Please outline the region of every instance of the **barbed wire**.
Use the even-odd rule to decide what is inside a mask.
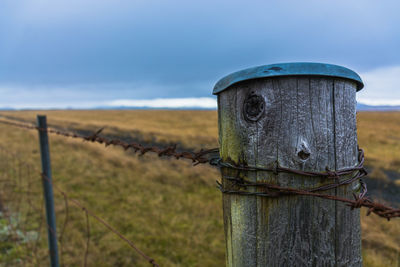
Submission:
[[[215,154],[219,152],[219,148],[205,149],[201,149],[197,152],[185,151],[177,151],[177,145],[175,144],[169,146],[165,148],[161,148],[156,146],[149,146],[143,145],[139,143],[133,142],[129,142],[129,143],[119,139],[111,139],[100,136],[100,134],[104,129],[103,127],[92,134],[87,136],[80,135],[75,133],[66,132],[49,128],[51,129],[47,129],[47,133],[55,134],[61,136],[84,140],[84,141],[102,144],[104,144],[106,147],[111,145],[121,147],[125,150],[132,149],[135,153],[140,151],[140,156],[150,152],[155,153],[160,157],[164,156],[167,157],[171,157],[177,159],[187,159],[192,161],[194,165],[209,163],[211,158],[206,156],[210,154]],[[33,130],[46,131],[46,129],[42,129],[32,124],[23,123],[2,119],[0,119],[0,123],[1,123],[21,128],[29,129]]]
[[[280,166],[279,162],[275,162],[274,166],[270,168],[254,166],[243,166],[225,162],[219,157],[206,157],[207,155],[219,153],[219,149],[217,148],[203,150],[202,148],[199,152],[176,152],[176,144],[165,148],[160,148],[156,146],[145,146],[136,142],[128,143],[118,139],[108,139],[99,135],[105,128],[101,128],[91,135],[85,136],[53,129],[42,129],[34,125],[7,120],[0,119],[0,123],[8,124],[17,127],[42,131],[66,137],[77,138],[90,142],[96,142],[107,146],[111,145],[123,147],[125,150],[132,149],[136,152],[140,151],[141,155],[151,152],[157,153],[159,157],[164,156],[179,158],[191,159],[195,166],[201,163],[205,163],[222,168],[234,169],[239,171],[261,171],[272,172],[277,175],[280,172],[311,177],[317,177],[329,179],[333,179],[335,183],[329,183],[319,187],[306,190],[302,190],[291,188],[280,187],[276,185],[265,183],[255,183],[243,180],[239,181],[230,179],[242,187],[253,186],[264,187],[270,193],[260,192],[254,192],[231,190],[224,189],[219,181],[217,186],[222,192],[228,194],[251,195],[266,197],[275,197],[283,194],[304,195],[319,197],[348,203],[352,209],[356,208],[365,207],[369,208],[367,215],[372,212],[389,220],[394,217],[400,217],[400,211],[372,201],[364,195],[367,194],[366,184],[360,179],[368,174],[364,167],[364,151],[359,148],[358,160],[358,164],[354,167],[337,170],[331,170],[327,168],[325,172],[304,171]],[[366,191],[362,195],[354,196],[355,200],[345,199],[335,196],[316,193],[314,192],[324,191],[353,183],[356,179],[360,181],[360,186]],[[355,176],[341,181],[340,178],[354,173],[357,172]],[[270,189],[274,189],[280,191],[271,193]],[[223,176],[223,180],[230,177]]]
[[[227,162],[223,162],[221,158],[213,158],[210,160],[210,164],[215,166],[233,169],[241,171],[262,171],[273,172],[275,175],[281,172],[311,177],[317,177],[337,179],[341,177],[346,175],[351,174],[355,171],[360,171],[364,177],[367,173],[363,165],[365,161],[364,151],[362,149],[358,149],[358,164],[354,167],[349,168],[345,168],[338,170],[330,170],[327,166],[325,172],[304,171],[280,166],[278,161],[275,162],[273,167],[270,168],[254,166],[243,165],[235,165]]]
[[[361,197],[354,194],[353,195],[356,200],[352,200],[336,196],[317,193],[309,191],[291,188],[280,187],[280,186],[270,184],[268,185],[262,185],[268,190],[276,190],[272,193],[268,192],[254,192],[235,190],[229,190],[222,187],[221,183],[217,182],[219,188],[221,192],[226,194],[249,195],[264,197],[278,197],[284,195],[298,195],[311,196],[347,203],[348,203],[347,207],[348,206],[352,209],[364,207],[368,208],[367,216],[373,213],[377,214],[379,216],[390,220],[391,218],[400,217],[400,209],[395,209],[373,201],[365,196]]]
[[[368,208],[367,216],[373,213],[388,220],[396,217],[400,217],[400,209],[395,209],[373,201],[366,196],[367,192],[367,185],[363,182],[362,178],[368,174],[364,167],[364,151],[359,149],[358,158],[359,162],[355,167],[332,171],[328,170],[325,172],[316,172],[304,171],[280,167],[277,162],[273,168],[265,168],[253,166],[235,165],[223,162],[219,159],[211,162],[211,164],[224,168],[238,170],[236,177],[222,175],[222,179],[232,182],[231,187],[234,186],[241,188],[254,187],[265,189],[261,192],[255,192],[240,190],[227,189],[221,183],[217,181],[217,188],[223,193],[230,194],[265,197],[279,197],[285,195],[297,195],[312,196],[346,203],[351,209],[364,207]],[[272,172],[276,175],[280,172],[290,173],[310,177],[321,177],[327,179],[334,179],[335,183],[329,183],[325,185],[317,187],[305,189],[282,187],[278,185],[265,182],[255,182],[249,181],[240,177],[241,171],[263,171]],[[353,194],[354,200],[348,199],[333,195],[317,193],[335,188],[355,182],[357,179],[360,184],[360,195]],[[356,174],[347,179],[340,180],[341,177],[356,173]]]

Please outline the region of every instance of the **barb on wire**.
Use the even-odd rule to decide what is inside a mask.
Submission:
[[[219,152],[219,148],[206,149],[202,149],[197,152],[183,151],[177,151],[177,146],[176,144],[169,146],[165,148],[161,148],[156,146],[146,146],[139,143],[133,142],[129,143],[119,139],[110,139],[100,136],[101,132],[103,131],[104,127],[92,134],[88,136],[85,136],[53,129],[47,129],[47,133],[55,134],[61,136],[80,139],[89,142],[104,144],[106,147],[111,145],[114,146],[120,146],[125,150],[132,149],[135,153],[138,152],[143,155],[149,152],[156,153],[160,157],[164,156],[168,157],[172,157],[178,159],[182,158],[191,160],[195,165],[207,163],[211,160],[207,155],[214,154]],[[0,119],[0,123],[6,124],[17,127],[25,129],[32,129],[42,131],[46,131],[46,129],[42,129],[32,124],[22,123],[4,119]]]

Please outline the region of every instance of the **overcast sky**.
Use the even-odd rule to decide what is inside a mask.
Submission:
[[[190,98],[189,102],[212,106],[212,88],[219,79],[230,73],[241,69],[265,64],[300,61],[332,63],[350,68],[359,73],[365,83],[365,88],[358,94],[358,101],[370,104],[400,104],[400,15],[400,1],[371,1],[367,0],[337,1],[233,1],[210,1],[132,0],[128,1],[112,0],[32,0],[28,1],[12,0],[0,0],[0,107],[86,107],[135,103],[150,103],[153,98],[171,98],[168,103],[173,104],[181,98]]]

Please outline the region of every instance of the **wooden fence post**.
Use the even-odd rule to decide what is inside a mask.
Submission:
[[[336,170],[357,165],[358,159],[356,124],[356,91],[362,89],[363,84],[359,76],[351,70],[335,65],[312,63],[290,63],[262,66],[237,72],[220,80],[216,85],[213,93],[218,95],[218,107],[220,154],[223,161],[235,164],[271,168],[277,164],[290,168],[308,171],[317,171]],[[361,249],[360,214],[359,209],[352,210],[343,203],[306,196],[283,196],[276,198],[223,194],[223,205],[226,247],[226,266],[362,266]],[[220,168],[224,187],[229,189],[232,184],[223,177],[230,176],[238,176],[253,181],[262,181],[286,187],[299,188],[308,188],[330,183],[326,179],[289,174],[254,171],[242,171],[226,168]],[[351,198],[356,183],[325,191],[324,193]]]

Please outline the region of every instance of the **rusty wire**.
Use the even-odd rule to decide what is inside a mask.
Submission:
[[[138,152],[143,155],[149,152],[156,153],[160,157],[164,156],[179,159],[188,159],[192,161],[194,165],[208,163],[211,159],[206,155],[210,154],[214,154],[219,152],[219,148],[206,149],[202,149],[197,152],[183,151],[178,152],[176,143],[165,148],[161,148],[156,146],[146,146],[139,143],[133,142],[129,143],[119,139],[110,139],[100,136],[100,134],[104,128],[101,128],[91,135],[85,136],[74,133],[66,132],[54,129],[42,129],[32,124],[23,123],[7,120],[1,119],[0,123],[6,124],[17,127],[22,128],[43,131],[61,136],[79,139],[89,142],[104,144],[106,147],[111,145],[121,147],[125,150],[132,149],[135,153]]]
[[[109,139],[99,136],[104,128],[102,128],[93,134],[88,136],[84,136],[52,129],[47,129],[49,133],[60,135],[66,137],[79,138],[85,141],[92,142],[97,142],[106,146],[113,145],[122,147],[126,150],[131,148],[142,155],[148,152],[154,152],[161,156],[190,159],[196,165],[201,163],[205,163],[222,168],[234,169],[239,171],[265,171],[277,174],[281,172],[310,177],[316,177],[332,179],[336,182],[305,190],[290,188],[286,188],[267,183],[255,183],[241,179],[240,182],[230,177],[223,177],[223,179],[229,179],[238,185],[246,187],[249,186],[256,186],[265,188],[269,193],[263,192],[253,192],[224,189],[219,182],[217,187],[224,193],[228,194],[253,195],[267,197],[274,197],[285,194],[298,195],[306,195],[329,199],[347,203],[352,209],[356,208],[365,207],[369,208],[367,215],[372,212],[389,220],[394,217],[400,217],[400,210],[394,209],[372,201],[364,195],[367,192],[365,183],[360,179],[368,174],[364,167],[364,151],[359,149],[358,164],[351,168],[346,168],[338,170],[331,170],[327,168],[325,172],[304,171],[280,166],[277,161],[272,168],[235,165],[227,162],[223,162],[219,157],[210,158],[205,155],[218,153],[219,149],[217,148],[202,150],[198,152],[176,152],[176,145],[170,146],[166,148],[161,148],[154,146],[147,146],[137,143],[128,143],[118,139]],[[329,195],[315,193],[319,191],[324,191],[352,183],[357,180],[360,180],[360,184],[364,190],[359,196],[354,195],[355,200],[351,200]],[[17,127],[42,131],[47,131],[45,129],[41,129],[34,125],[30,124],[23,124],[18,122],[6,120],[0,120],[0,123],[8,124]],[[348,179],[340,180],[340,177],[352,174],[357,171],[356,175]],[[275,192],[270,191],[274,188]]]
[[[334,200],[347,203],[352,209],[363,207],[368,207],[367,215],[374,213],[389,220],[394,217],[400,217],[400,210],[385,206],[382,204],[374,202],[365,196],[367,191],[365,183],[360,179],[368,174],[363,166],[364,162],[364,152],[359,150],[358,163],[355,167],[338,170],[331,170],[327,168],[325,172],[304,171],[280,166],[278,162],[271,168],[235,165],[227,162],[222,162],[221,158],[212,158],[206,157],[206,155],[220,152],[218,148],[203,150],[196,152],[176,152],[176,144],[165,148],[161,148],[154,146],[147,146],[137,143],[128,143],[118,139],[108,139],[99,135],[104,128],[101,129],[89,136],[84,136],[73,133],[64,132],[53,129],[41,129],[34,125],[30,124],[24,124],[7,120],[0,120],[0,123],[8,124],[17,127],[29,129],[34,129],[66,137],[77,138],[90,142],[96,142],[107,146],[111,145],[123,147],[125,150],[132,149],[142,155],[151,152],[158,154],[159,157],[164,156],[189,159],[196,165],[202,163],[207,163],[222,168],[234,169],[239,171],[267,171],[276,174],[281,172],[310,177],[317,177],[329,179],[333,179],[335,182],[318,187],[304,190],[291,188],[287,188],[263,182],[263,183],[258,182],[256,183],[233,177],[222,177],[232,181],[237,185],[242,187],[255,186],[264,188],[267,192],[252,192],[240,190],[227,190],[218,182],[218,188],[224,193],[228,194],[251,195],[266,197],[276,197],[282,195],[305,195]],[[358,195],[354,195],[354,200],[347,199],[335,196],[318,193],[315,192],[328,190],[352,183],[359,179],[363,192]],[[351,178],[340,181],[340,177],[352,174],[357,171],[357,174]]]
[[[364,162],[364,153],[362,149],[359,149],[359,154],[358,158],[359,162],[355,167],[332,171],[328,170],[325,172],[314,172],[297,170],[281,167],[277,164],[272,168],[266,168],[243,165],[239,166],[223,162],[219,159],[210,162],[212,164],[224,168],[233,169],[238,171],[236,177],[223,175],[221,178],[232,182],[232,185],[240,188],[255,187],[261,188],[262,191],[250,192],[252,191],[226,189],[221,183],[217,181],[217,188],[223,193],[230,194],[265,197],[279,197],[285,195],[299,195],[310,196],[337,201],[346,203],[352,209],[364,207],[368,208],[367,216],[373,213],[388,220],[396,217],[400,217],[400,209],[395,209],[373,201],[366,196],[367,190],[366,184],[362,181],[362,177],[366,176],[367,172],[363,166]],[[334,179],[334,182],[318,187],[303,189],[299,189],[284,187],[278,185],[265,182],[252,182],[239,177],[241,171],[265,171],[272,172],[276,175],[280,172],[288,173],[310,177],[319,177],[327,179]],[[353,194],[354,200],[327,194],[318,193],[318,192],[336,188],[351,183],[359,179],[360,187],[360,191],[359,195]],[[340,180],[341,176],[353,174],[349,179]]]
[[[365,196],[361,198],[353,193],[354,200],[343,198],[336,196],[324,194],[303,190],[298,189],[281,187],[276,185],[264,185],[265,188],[271,190],[275,190],[274,194],[267,192],[252,192],[237,190],[232,190],[224,189],[220,183],[218,183],[218,187],[222,193],[229,194],[246,195],[250,195],[264,197],[276,197],[284,195],[297,195],[312,196],[341,202],[346,203],[352,209],[364,207],[368,208],[367,216],[373,213],[377,214],[379,216],[390,220],[391,218],[400,217],[400,209],[394,209],[391,207],[386,206],[380,203],[374,202],[372,200]]]
[[[358,164],[354,167],[350,168],[346,168],[338,170],[330,170],[327,166],[325,172],[321,172],[305,171],[280,166],[278,162],[275,162],[273,167],[270,168],[253,166],[239,165],[235,165],[227,162],[223,162],[221,158],[213,158],[208,162],[212,165],[220,167],[234,169],[240,171],[262,171],[273,172],[275,175],[281,172],[299,175],[311,177],[317,177],[333,179],[337,179],[342,176],[351,174],[356,171],[360,171],[364,177],[367,173],[363,166],[365,161],[364,156],[364,151],[361,149],[359,149],[358,158]]]

